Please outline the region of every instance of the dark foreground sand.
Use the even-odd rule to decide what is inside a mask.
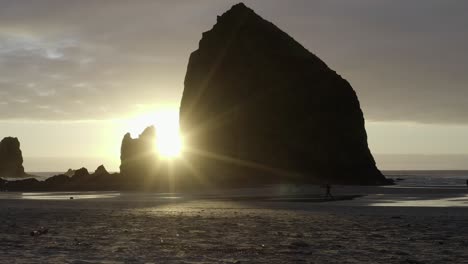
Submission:
[[[53,200],[17,199],[22,194],[10,194],[0,199],[0,263],[468,263],[468,217],[467,196],[462,189],[453,190],[419,191],[417,195],[404,195],[412,191],[404,189],[345,189],[341,192],[367,192],[369,196],[350,201],[317,203],[224,199],[177,198],[172,195],[126,194],[93,199],[81,199],[78,194],[74,200]],[[432,200],[452,200],[456,202],[448,206],[444,203],[432,206],[417,203]],[[32,237],[30,232],[42,226],[49,229],[48,234]],[[398,199],[405,204],[397,204]],[[415,201],[414,205],[407,201]]]

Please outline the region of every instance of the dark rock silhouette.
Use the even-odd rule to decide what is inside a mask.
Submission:
[[[39,181],[32,178],[22,180],[8,181],[0,179],[0,190],[17,191],[65,191],[69,190],[78,191],[83,190],[87,191],[108,190],[119,190],[126,189],[125,182],[123,182],[119,174],[110,174],[103,165],[100,165],[93,174],[90,174],[86,168],[81,168],[77,170],[73,170],[69,169],[65,174],[55,175],[43,181]]]
[[[60,174],[62,175],[56,175],[49,178],[44,181],[44,182],[46,185],[55,186],[63,186],[69,183],[70,181],[70,177],[64,174]]]
[[[71,169],[66,170],[68,171],[63,174],[66,175],[70,177],[72,177],[74,175],[75,171],[76,170],[74,170],[70,168]]]
[[[95,170],[94,175],[98,176],[102,176],[109,175],[109,173],[104,166],[105,165],[99,165],[101,166],[97,166],[99,167]]]
[[[347,81],[327,66],[324,62],[270,22],[263,19],[243,4],[238,4],[218,18],[216,25],[209,32],[204,32],[198,49],[191,54],[188,66],[180,109],[181,128],[188,143],[189,152],[186,156],[194,166],[213,182],[229,184],[260,182],[322,182],[356,184],[384,184],[388,182],[378,169],[368,147],[363,115],[356,93]]]
[[[23,165],[23,160],[19,139],[11,137],[5,137],[0,143],[0,177],[9,177],[13,178],[16,177],[22,177],[26,176]]]
[[[151,126],[144,130],[142,134],[140,134],[138,138],[133,139],[129,133],[124,136],[121,147],[121,160],[120,171],[123,176],[133,177],[133,179],[151,176],[155,174],[157,163],[157,155],[155,150],[156,134],[155,127]]]
[[[83,167],[84,168],[81,168],[77,170],[75,170],[73,175],[72,178],[73,179],[78,180],[76,179],[81,179],[88,178],[90,175],[87,169]]]
[[[26,178],[28,179],[12,181],[7,181],[1,182],[0,189],[0,190],[15,191],[32,191],[41,190],[42,185],[44,185],[44,182],[41,182],[36,179],[32,178]]]

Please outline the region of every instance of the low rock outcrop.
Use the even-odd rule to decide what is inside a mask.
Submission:
[[[74,173],[72,177],[72,179],[78,180],[79,179],[89,178],[90,176],[90,174],[87,169],[84,167],[74,171]]]
[[[109,175],[109,173],[104,166],[105,165],[101,165],[95,170],[94,175],[97,176],[104,176]]]
[[[93,174],[90,174],[86,168],[82,168],[75,170],[68,170],[67,173],[53,176],[43,181],[39,181],[33,178],[30,178],[22,180],[12,180],[8,181],[0,179],[0,190],[13,191],[87,191],[110,190],[118,190],[127,189],[119,174],[112,174],[108,173],[104,166],[100,165]]]

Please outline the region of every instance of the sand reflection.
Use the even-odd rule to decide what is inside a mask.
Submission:
[[[454,196],[447,196],[429,195],[414,197],[410,196],[392,195],[386,195],[378,197],[368,197],[370,207],[371,206],[385,206],[418,207],[468,207],[468,195]]]
[[[37,192],[35,193],[22,193],[21,196],[22,199],[39,200],[64,200],[85,199],[95,199],[114,198],[120,196],[120,192]]]

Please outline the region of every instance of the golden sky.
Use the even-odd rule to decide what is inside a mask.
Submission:
[[[141,126],[151,119],[141,117],[164,111],[177,111],[189,54],[197,48],[202,32],[209,30],[216,21],[216,17],[238,1],[199,0],[161,1],[152,0],[122,1],[0,0],[0,137],[17,136],[21,141],[27,170],[63,170],[67,167],[94,166],[104,162],[113,170],[117,169],[121,139],[128,130],[136,135]],[[342,1],[338,0],[294,1],[271,0],[243,1],[262,16],[292,36],[350,82],[357,93],[366,119],[371,151],[376,154],[380,168],[399,167],[379,154],[405,154],[430,155],[453,154],[461,156],[468,154],[468,76],[465,71],[468,67],[467,2],[454,0],[384,1],[364,0]],[[437,166],[445,168],[462,168],[467,160],[460,159],[457,164],[445,163]],[[432,162],[417,166],[430,167]],[[56,159],[69,159],[60,163]]]

